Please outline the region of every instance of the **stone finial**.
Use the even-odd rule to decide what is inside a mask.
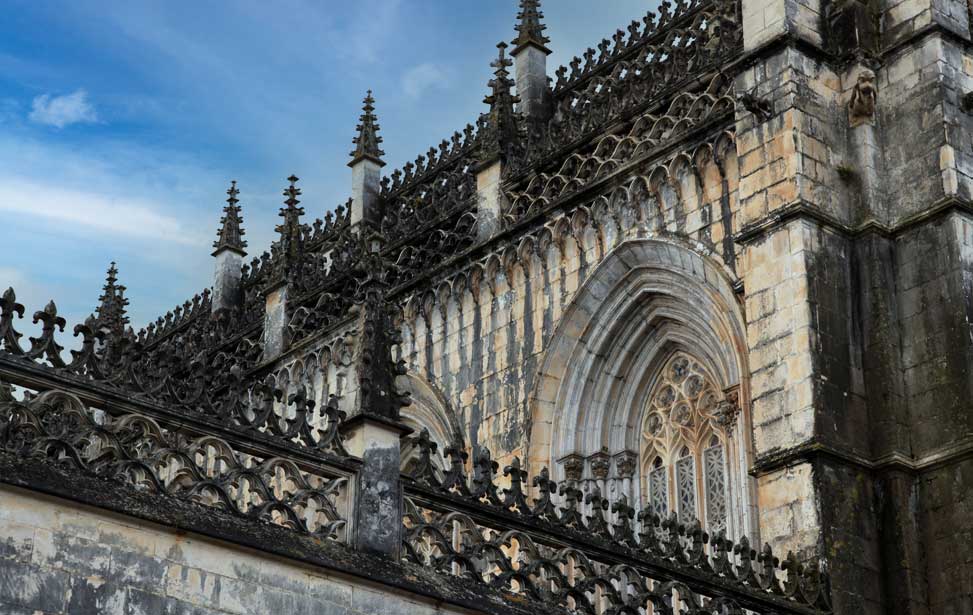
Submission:
[[[858,76],[849,104],[849,120],[852,127],[858,126],[872,121],[875,112],[877,96],[877,88],[875,84],[875,73],[869,69],[862,69]]]
[[[370,89],[364,99],[363,112],[357,127],[358,133],[353,141],[357,147],[351,153],[352,159],[348,165],[352,171],[352,192],[350,214],[351,227],[356,228],[362,223],[374,225],[380,221],[382,208],[380,196],[381,188],[381,168],[386,164],[380,159],[384,153],[379,147],[383,140],[377,133],[379,128],[374,111],[374,100]]]
[[[99,298],[99,305],[96,309],[95,317],[96,328],[107,331],[112,334],[121,335],[129,323],[129,319],[125,312],[129,302],[124,296],[126,287],[117,283],[118,270],[113,260],[108,269],[102,295]]]
[[[239,192],[234,179],[227,191],[227,204],[223,210],[224,214],[221,220],[221,226],[219,230],[217,239],[214,243],[214,255],[225,249],[239,252],[242,256],[246,256],[245,248],[248,243],[241,238],[246,234],[242,226],[242,216],[238,198]]]
[[[283,222],[275,227],[275,231],[279,233],[280,237],[277,245],[278,257],[275,263],[275,273],[284,277],[288,277],[297,272],[303,251],[303,231],[300,218],[305,212],[303,208],[299,206],[301,191],[295,184],[300,179],[292,174],[288,179],[289,185],[283,192],[285,199],[284,205],[279,212],[279,216],[283,218]]]
[[[380,129],[377,121],[377,117],[374,113],[375,108],[371,90],[368,90],[367,94],[363,101],[362,114],[360,118],[360,123],[356,126],[357,136],[352,140],[356,147],[350,154],[352,158],[348,166],[352,166],[364,159],[369,159],[382,166],[386,165],[381,159],[385,152],[379,147],[383,140],[377,133]]]
[[[543,34],[547,27],[542,23],[543,14],[540,10],[540,0],[520,0],[520,10],[517,16],[518,23],[515,28],[518,34],[512,42],[514,46],[513,55],[517,55],[520,50],[529,45],[535,46],[546,54],[552,53],[546,46],[551,40]]]
[[[494,78],[487,83],[492,92],[484,98],[484,103],[491,107],[491,111],[497,107],[509,102],[512,110],[512,103],[517,102],[517,97],[511,94],[511,89],[515,83],[510,79],[509,68],[514,64],[506,55],[507,44],[503,42],[497,43],[498,57],[490,64],[494,69]]]
[[[514,106],[520,99],[511,92],[514,85],[508,69],[514,64],[506,55],[507,44],[502,42],[497,45],[498,57],[491,65],[494,69],[494,76],[488,83],[491,93],[484,98],[484,103],[490,106],[488,113],[481,117],[481,126],[479,134],[479,159],[482,164],[510,154],[510,149],[518,144],[520,131]]]

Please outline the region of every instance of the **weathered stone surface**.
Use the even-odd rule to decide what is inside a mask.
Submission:
[[[92,614],[131,615],[138,612],[152,615],[230,613],[241,615],[276,613],[374,615],[389,613],[455,613],[471,611],[446,606],[441,598],[434,599],[289,560],[170,528],[81,506],[70,501],[38,495],[4,486],[0,488],[0,511],[0,534],[38,545],[32,556],[19,548],[20,558],[0,558],[0,613]],[[31,511],[29,524],[13,519],[16,510]],[[393,577],[383,576],[382,583],[394,582]],[[138,534],[138,539],[131,542],[124,539]]]
[[[417,269],[389,293],[402,309],[396,355],[406,364],[418,404],[403,411],[403,421],[479,455],[487,448],[501,467],[522,459],[530,471],[576,482],[583,495],[625,496],[637,510],[695,516],[708,523],[720,505],[729,534],[753,533],[780,553],[793,549],[832,572],[836,613],[969,613],[973,590],[973,204],[970,7],[955,0],[848,1],[744,0],[722,16],[721,30],[742,29],[742,37],[711,67],[694,55],[702,69],[644,97],[614,98],[638,69],[639,23],[584,56],[549,90],[541,30],[514,52],[520,111],[537,123],[516,125],[505,55],[498,62],[491,113],[479,126],[492,140],[488,158],[476,160],[474,127],[404,168],[383,188],[374,118],[363,118],[352,173],[351,225],[379,221],[384,198],[393,196],[406,210],[442,188],[436,211],[411,211],[413,225],[394,238],[391,259]],[[0,603],[11,612],[240,613],[248,612],[435,613],[436,594],[399,578],[388,586],[359,568],[377,560],[326,560],[355,569],[357,581],[138,522],[130,524],[18,492],[0,507]],[[289,325],[298,302],[314,306],[294,277],[264,296],[260,371],[288,387],[305,387],[319,406],[335,394],[344,409],[357,409],[364,390],[347,369],[357,348],[353,324],[329,322],[292,348]],[[409,451],[391,436],[352,448],[364,463],[357,477],[357,542],[363,551],[397,552],[401,527],[399,469]],[[736,411],[725,424],[704,412],[677,414],[657,384],[682,378],[661,372],[679,352],[690,357]],[[236,252],[218,254],[213,310],[237,299]],[[718,447],[726,466],[711,476],[700,451]],[[324,556],[300,542],[276,548],[319,562]],[[541,159],[515,160],[522,140],[546,152]],[[667,39],[702,41],[707,32],[682,30]],[[645,40],[660,46],[664,39],[646,19]],[[670,429],[682,438],[649,438],[652,429]],[[303,243],[304,230],[294,217],[289,233]],[[669,49],[670,74],[686,68]],[[39,318],[53,331],[57,309]],[[667,28],[683,28],[666,6]],[[547,144],[543,130],[564,132]],[[690,426],[677,417],[705,417]],[[338,292],[355,293],[349,278]]]

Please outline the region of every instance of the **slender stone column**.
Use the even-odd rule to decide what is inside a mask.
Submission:
[[[551,103],[551,92],[547,81],[546,59],[551,52],[545,45],[550,41],[543,33],[546,27],[542,22],[543,14],[540,10],[540,0],[521,0],[516,29],[518,36],[513,40],[514,49],[512,53],[515,64],[515,69],[517,94],[520,101],[518,110],[530,120],[545,120],[550,117]]]
[[[355,354],[358,390],[348,393],[355,395],[354,415],[342,426],[350,454],[361,457],[362,463],[357,479],[353,534],[354,545],[362,550],[398,558],[401,550],[402,533],[403,494],[400,479],[400,439],[412,431],[400,422],[400,408],[410,403],[409,394],[396,390],[395,378],[405,372],[402,364],[393,361],[392,345],[400,342],[398,332],[393,329],[390,304],[386,301],[386,264],[382,258],[383,241],[365,225],[361,235],[367,251],[363,265],[363,299],[359,306],[358,336]]]
[[[282,283],[267,290],[265,296],[265,303],[263,353],[264,360],[268,360],[276,357],[286,350],[288,342],[287,330],[288,318],[288,301],[289,289],[287,283]]]
[[[298,178],[292,174],[288,179],[290,185],[284,190],[285,204],[278,214],[284,220],[276,229],[280,236],[275,246],[274,267],[270,282],[265,289],[264,347],[263,354],[264,360],[273,359],[285,351],[289,343],[288,325],[290,320],[289,302],[291,290],[291,282],[299,278],[304,257],[303,229],[299,218],[304,214],[304,209],[299,206],[301,190],[295,186]]]
[[[239,191],[234,180],[227,192],[228,197],[217,238],[212,255],[215,259],[215,267],[211,308],[214,313],[221,310],[238,308],[243,300],[240,286],[243,258],[247,255],[244,249],[248,244],[242,238],[245,232],[242,226],[242,217],[238,199]]]
[[[215,261],[213,289],[213,297],[211,305],[212,312],[239,307],[242,299],[241,284],[243,258],[246,253],[224,248],[213,253]]]
[[[501,218],[504,208],[504,200],[501,185],[505,161],[521,147],[515,110],[519,98],[510,93],[515,83],[509,78],[508,69],[513,63],[505,54],[506,44],[501,42],[497,46],[499,53],[497,58],[491,65],[495,68],[494,77],[488,84],[492,92],[483,100],[491,109],[483,116],[478,137],[477,163],[474,170],[477,178],[478,220],[478,239],[485,240],[493,236],[501,227]]]
[[[411,431],[399,423],[366,413],[359,413],[347,421],[344,427],[347,452],[361,458],[362,465],[357,477],[354,527],[352,540],[359,549],[375,553],[391,555],[397,559],[400,554],[402,538],[403,495],[400,480],[400,439]]]
[[[356,149],[351,152],[352,160],[347,164],[352,170],[352,200],[350,216],[350,222],[353,228],[360,228],[363,222],[377,228],[381,221],[380,185],[381,179],[381,169],[385,164],[380,157],[385,154],[379,147],[383,139],[377,134],[380,128],[378,124],[371,90],[369,90],[364,100],[356,137],[352,140]]]
[[[479,240],[486,240],[493,236],[500,228],[500,218],[502,214],[504,199],[501,188],[502,161],[496,160],[479,170],[476,176],[477,184],[477,232]]]

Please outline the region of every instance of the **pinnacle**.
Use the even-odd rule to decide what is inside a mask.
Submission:
[[[348,166],[352,166],[364,159],[369,159],[377,163],[381,166],[385,164],[381,159],[385,152],[379,147],[383,140],[377,133],[380,129],[375,113],[374,100],[371,89],[363,100],[362,114],[359,119],[360,123],[356,126],[357,134],[352,140],[356,147],[350,154],[352,159]]]
[[[103,288],[103,293],[99,298],[99,305],[96,309],[96,320],[100,328],[104,328],[114,333],[120,334],[129,322],[126,312],[126,307],[129,303],[128,299],[124,297],[126,286],[117,284],[118,270],[114,261],[112,261],[107,271],[105,284]]]
[[[505,99],[509,97],[511,102],[516,103],[518,101],[517,97],[510,94],[511,88],[515,85],[511,79],[508,69],[513,63],[506,55],[507,44],[503,42],[497,43],[498,53],[498,58],[491,63],[491,67],[495,69],[493,78],[487,83],[492,92],[484,99],[484,103],[493,106],[498,103],[506,102]]]
[[[109,268],[106,275],[106,285],[104,288],[107,292],[111,288],[113,289],[117,281],[117,274],[118,272],[115,261],[111,261]]]
[[[515,29],[519,34],[512,42],[515,47],[513,54],[515,55],[527,46],[533,45],[546,54],[552,53],[546,46],[551,40],[543,34],[546,27],[542,22],[543,14],[540,10],[540,0],[520,0],[520,10],[517,15],[518,23]]]
[[[287,197],[284,202],[287,207],[281,208],[279,215],[285,218],[285,221],[289,223],[291,219],[304,214],[304,209],[297,206],[301,203],[298,198],[302,193],[301,189],[295,185],[300,179],[293,174],[287,178],[289,185],[283,192],[283,196]]]
[[[282,278],[287,278],[298,274],[304,251],[304,230],[299,217],[305,213],[304,208],[299,206],[302,192],[295,184],[300,180],[295,174],[287,178],[289,185],[282,193],[286,198],[279,212],[279,216],[283,218],[282,223],[276,226],[275,230],[279,233],[280,239],[275,244],[275,249],[279,257],[275,263],[275,273]]]
[[[223,210],[224,214],[221,220],[221,227],[218,231],[218,236],[213,245],[217,253],[223,249],[230,249],[245,254],[244,249],[248,243],[242,239],[245,232],[241,225],[243,221],[238,197],[240,193],[234,179],[227,191],[227,204]]]
[[[482,162],[493,160],[500,156],[509,155],[519,140],[519,129],[517,115],[514,105],[521,100],[511,93],[514,84],[510,77],[508,69],[513,63],[506,55],[507,44],[502,42],[497,45],[499,57],[490,64],[494,69],[494,77],[489,82],[490,94],[484,98],[484,103],[490,106],[489,111],[480,118],[481,128],[478,140],[478,158]]]

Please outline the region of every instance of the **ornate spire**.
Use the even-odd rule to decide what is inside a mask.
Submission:
[[[242,217],[238,199],[239,191],[236,186],[236,181],[232,180],[231,187],[227,190],[228,200],[223,210],[224,214],[221,220],[221,227],[218,231],[218,237],[213,245],[215,249],[214,254],[224,249],[234,250],[246,256],[244,249],[248,244],[242,238],[246,231],[242,228]]]
[[[285,199],[285,206],[280,209],[279,215],[284,221],[274,229],[280,234],[280,238],[276,245],[277,253],[275,263],[275,272],[279,277],[288,278],[293,277],[298,271],[303,253],[303,230],[300,218],[305,212],[303,208],[299,206],[301,191],[295,184],[300,179],[292,174],[288,179],[290,184],[283,192]]]
[[[99,304],[95,313],[96,317],[95,321],[98,329],[105,330],[114,335],[122,335],[129,323],[129,319],[126,313],[126,308],[130,302],[124,296],[126,287],[117,283],[117,272],[116,263],[112,261],[106,275],[106,282],[103,288],[103,293],[99,298]]]
[[[404,361],[393,361],[392,345],[400,342],[398,331],[394,328],[393,307],[387,298],[388,276],[392,265],[383,254],[384,240],[380,234],[367,228],[364,237],[364,255],[358,272],[362,299],[359,308],[362,320],[358,372],[360,392],[360,412],[396,421],[400,418],[400,408],[411,403],[408,392],[401,392],[396,389],[395,377],[405,373]]]
[[[518,23],[515,28],[519,35],[511,42],[515,47],[512,53],[516,55],[520,50],[529,45],[534,45],[546,54],[552,53],[546,46],[551,40],[543,34],[546,27],[542,22],[543,14],[540,10],[540,0],[520,0],[520,10],[517,16]]]
[[[377,117],[374,113],[375,108],[371,90],[368,90],[363,102],[362,113],[359,123],[356,128],[358,135],[352,140],[356,147],[350,154],[352,159],[348,166],[352,166],[361,160],[366,159],[372,160],[381,166],[386,165],[380,158],[385,154],[379,147],[383,140],[377,133],[380,129],[377,121]]]
[[[520,99],[510,92],[514,84],[507,69],[514,63],[505,55],[507,44],[502,42],[497,45],[499,51],[498,58],[490,65],[495,69],[493,78],[488,83],[491,92],[483,101],[490,106],[489,112],[480,118],[481,127],[479,137],[479,157],[481,162],[486,162],[501,156],[508,156],[514,148],[519,147],[520,131],[514,106]]]

